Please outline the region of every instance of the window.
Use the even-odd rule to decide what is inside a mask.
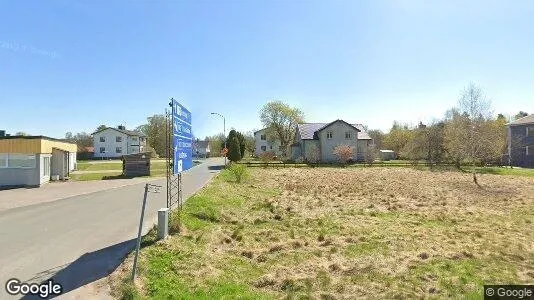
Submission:
[[[100,147],[100,153],[105,153],[105,147]]]
[[[333,137],[333,132],[329,131],[328,133],[327,131],[327,139],[332,139]]]
[[[527,127],[526,130],[526,136],[534,136],[534,127]]]
[[[100,142],[105,142],[105,137],[103,136],[100,137]]]
[[[0,168],[7,168],[8,154],[6,153],[0,153]]]
[[[262,140],[266,140],[266,134],[261,134],[260,139]]]
[[[526,148],[526,155],[534,155],[534,145],[532,145],[524,147]]]
[[[116,136],[116,142],[122,142],[122,137],[120,136]]]
[[[352,139],[352,133],[350,132],[345,132],[345,139]]]
[[[139,139],[136,137],[132,137],[132,141],[136,141]]]
[[[50,176],[50,157],[43,157],[43,171],[43,176]]]
[[[12,153],[8,154],[7,163],[7,167],[10,168],[35,168],[36,164],[36,162],[35,155],[21,154],[10,154]]]
[[[273,148],[272,144],[270,147],[270,150],[274,149]]]
[[[264,151],[266,151],[266,146],[261,146],[261,150]]]
[[[122,147],[116,147],[116,153],[122,153]]]

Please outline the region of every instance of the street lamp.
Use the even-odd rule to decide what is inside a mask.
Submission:
[[[223,118],[223,126],[224,142],[224,146],[225,150],[227,148],[226,139],[225,124],[225,118],[224,116],[220,114],[215,112],[211,112],[212,115],[217,115]],[[224,161],[225,168],[227,163],[226,153],[224,156],[225,162]]]

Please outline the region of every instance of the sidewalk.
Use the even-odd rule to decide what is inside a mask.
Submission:
[[[38,188],[20,188],[8,190],[0,190],[0,212],[14,208],[49,202],[70,197],[106,190],[132,185],[144,182],[159,180],[162,177],[155,177],[153,178],[143,178],[121,179],[107,180],[87,181],[50,182]]]

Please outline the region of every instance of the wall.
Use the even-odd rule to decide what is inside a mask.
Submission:
[[[40,175],[40,155],[36,154],[34,167],[30,168],[0,168],[0,187],[13,186],[38,186],[41,184]]]
[[[348,145],[353,147],[353,159],[356,160],[357,156],[356,156],[358,148],[357,137],[357,130],[353,127],[343,122],[339,121],[332,124],[322,130],[318,132],[321,150],[321,160],[324,162],[334,162],[338,160],[336,156],[333,153],[334,148],[339,145]],[[351,132],[351,139],[345,139],[345,132]],[[327,139],[327,133],[332,131],[333,135],[332,139]]]
[[[267,140],[261,140],[261,136],[262,134],[266,134],[266,130],[260,130],[254,134],[255,138],[255,153],[253,153],[257,156],[264,152],[273,152],[277,155],[279,156],[283,153],[279,149],[281,142],[278,140],[273,141],[275,142],[271,142]],[[265,151],[260,148],[263,146],[267,147]]]
[[[512,137],[510,147],[511,145],[512,161],[512,165],[517,166],[523,167],[534,168],[534,153],[529,153],[529,155],[526,155],[526,145],[534,145],[534,136],[526,136],[526,127],[534,127],[534,124],[530,124],[527,125],[510,126],[510,132]]]
[[[93,135],[94,149],[94,158],[118,158],[123,155],[128,154],[128,136],[125,134],[116,130],[109,128]],[[122,153],[116,153],[116,147],[122,147]],[[100,153],[100,147],[105,147],[106,153]],[[121,136],[123,140],[120,142],[116,142],[116,137]],[[105,142],[100,142],[100,137],[105,137]]]

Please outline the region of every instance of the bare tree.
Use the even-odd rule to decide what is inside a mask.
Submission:
[[[338,159],[341,163],[345,164],[349,162],[353,157],[353,149],[354,148],[349,145],[338,145],[333,149],[333,153]]]
[[[477,163],[483,164],[490,160],[494,159],[502,154],[502,148],[500,135],[502,134],[498,127],[496,122],[491,117],[492,112],[490,103],[485,97],[480,87],[470,83],[462,92],[459,101],[459,107],[458,111],[453,113],[452,119],[445,127],[445,144],[449,153],[454,157],[458,164],[461,160],[465,159],[471,164],[474,183],[478,185],[476,169]]]

